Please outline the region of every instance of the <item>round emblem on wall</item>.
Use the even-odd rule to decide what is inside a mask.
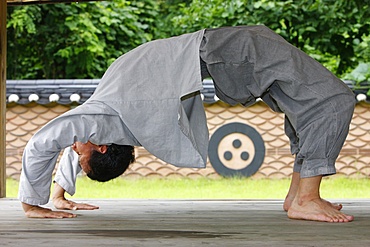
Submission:
[[[208,152],[210,162],[217,173],[225,177],[242,176],[248,177],[256,173],[262,164],[265,156],[265,149],[264,142],[260,134],[251,126],[241,123],[230,123],[224,125],[215,131],[210,140]]]

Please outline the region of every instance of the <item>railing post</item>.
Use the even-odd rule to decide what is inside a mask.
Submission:
[[[0,115],[1,113],[0,122],[0,198],[6,197],[6,136],[5,132],[6,126],[6,65],[6,41],[7,43],[6,28],[7,4],[6,0],[0,0]]]

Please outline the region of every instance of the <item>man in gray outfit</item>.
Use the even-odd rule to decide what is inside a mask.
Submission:
[[[340,212],[341,205],[333,204],[321,198],[319,192],[322,176],[335,174],[335,162],[347,135],[355,104],[354,95],[344,83],[313,59],[264,26],[242,26],[203,30],[171,38],[149,42],[120,57],[109,67],[92,97],[79,107],[51,121],[32,137],[24,152],[19,197],[27,217],[76,217],[72,213],[51,211],[39,206],[48,202],[51,177],[59,152],[66,147],[55,179],[56,185],[53,202],[57,208],[70,209],[96,209],[93,205],[79,204],[64,199],[64,192],[74,194],[76,174],[82,169],[94,180],[106,181],[122,174],[129,164],[133,161],[132,146],[140,145],[165,162],[182,167],[205,167],[208,143],[208,133],[203,106],[199,94],[203,78],[211,77],[214,82],[217,96],[227,103],[248,106],[260,98],[274,110],[285,114],[285,131],[290,140],[292,153],[295,157],[292,181],[284,206],[289,218],[331,222],[350,222],[354,217]],[[121,158],[109,158],[121,155]]]

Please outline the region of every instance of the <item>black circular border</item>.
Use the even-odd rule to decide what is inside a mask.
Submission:
[[[252,127],[248,125],[241,123],[234,122],[226,124],[217,129],[211,137],[209,144],[208,153],[210,162],[213,167],[217,173],[225,177],[243,176],[247,177],[251,176],[256,173],[262,164],[265,156],[265,149],[264,142],[260,134]],[[218,153],[218,147],[221,140],[226,136],[233,133],[240,133],[245,135],[249,137],[252,141],[254,145],[255,150],[255,154],[251,163],[244,168],[240,169],[231,169],[227,167],[223,164],[219,158]]]

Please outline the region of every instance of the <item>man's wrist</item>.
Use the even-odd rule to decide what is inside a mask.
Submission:
[[[64,199],[65,198],[64,196],[65,192],[64,188],[59,185],[58,183],[54,182],[54,189],[52,197],[53,201],[55,199],[60,199],[60,198]]]

